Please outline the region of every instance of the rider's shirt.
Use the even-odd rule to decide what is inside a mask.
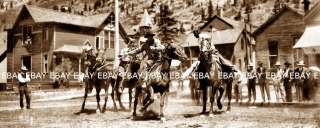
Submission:
[[[166,49],[165,48],[157,38],[153,43],[148,42],[144,43],[141,47],[128,53],[129,54],[137,54],[143,52],[145,52],[146,56],[147,56],[148,60],[152,60],[155,61],[160,60],[160,55],[161,55],[159,51],[160,50]]]

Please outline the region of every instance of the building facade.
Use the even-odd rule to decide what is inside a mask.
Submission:
[[[320,67],[320,2],[318,2],[306,15],[304,19],[304,21],[306,25],[306,29],[305,29],[303,34],[296,45],[293,47],[296,48],[298,50],[303,50],[303,51],[308,57],[308,62],[310,66],[315,66]]]
[[[48,74],[51,72],[57,72],[57,70],[61,70],[61,68],[70,72],[84,72],[81,59],[82,47],[85,42],[89,42],[98,51],[102,51],[106,52],[106,59],[110,61],[114,61],[114,30],[113,25],[114,17],[113,13],[95,15],[86,17],[84,16],[69,14],[32,6],[23,6],[12,28],[8,29],[8,35],[7,70],[12,73],[19,72],[22,65],[26,66],[31,72]],[[120,47],[125,47],[125,42],[127,41],[125,32],[121,25],[120,26],[121,42]],[[31,80],[31,84],[38,84],[40,82],[44,85],[51,82],[51,79],[40,79],[42,80],[35,79]],[[15,80],[8,80],[8,84],[16,84]],[[63,68],[69,67],[69,69],[65,69]]]
[[[297,12],[289,7],[283,7],[280,11],[276,13],[272,16],[253,33],[256,41],[256,62],[258,63],[262,62],[265,67],[270,68],[274,67],[277,61],[282,65],[286,62],[292,63],[293,67],[295,63],[301,60],[305,60],[307,63],[307,57],[303,54],[302,50],[293,49],[293,47],[297,42],[300,37],[303,33],[305,26],[303,19],[303,14]]]
[[[250,37],[250,34],[244,30],[244,24],[239,21],[234,20],[226,18],[222,18],[218,16],[214,16],[207,21],[200,29],[201,33],[206,33],[211,36],[212,42],[217,49],[222,55],[225,58],[232,62],[239,70],[244,71],[249,63],[254,62],[253,52],[253,41]],[[198,39],[194,37],[193,33],[190,33],[182,45],[184,48],[188,57],[190,58],[191,62],[197,60],[200,51],[199,48],[199,43]]]

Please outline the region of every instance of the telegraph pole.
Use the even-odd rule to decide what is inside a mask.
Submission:
[[[119,64],[119,59],[118,57],[120,49],[120,41],[119,37],[120,39],[119,32],[119,1],[117,0],[115,0],[115,43],[114,41],[115,45],[114,44],[115,48],[114,46],[115,50],[115,57],[114,64],[114,68],[117,68]]]

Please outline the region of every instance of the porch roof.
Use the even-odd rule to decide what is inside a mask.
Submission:
[[[82,52],[82,47],[81,46],[69,45],[66,44],[64,45],[63,46],[58,48],[54,50],[54,53],[68,53],[77,54],[81,54]]]
[[[227,30],[222,30],[216,31],[212,33],[210,32],[202,32],[209,35],[211,35],[214,46],[215,45],[233,44],[237,42],[241,34],[242,30],[243,29],[225,29]],[[188,47],[199,46],[198,38],[194,37],[193,33],[190,33],[187,37],[185,41],[182,45],[184,47]]]
[[[305,31],[299,40],[294,46],[294,48],[309,48],[320,47],[320,25],[315,25],[317,26],[310,26],[306,27]]]

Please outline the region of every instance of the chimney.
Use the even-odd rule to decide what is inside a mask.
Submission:
[[[304,6],[304,8],[305,14],[308,10],[309,12],[310,1],[308,0],[303,0]]]

